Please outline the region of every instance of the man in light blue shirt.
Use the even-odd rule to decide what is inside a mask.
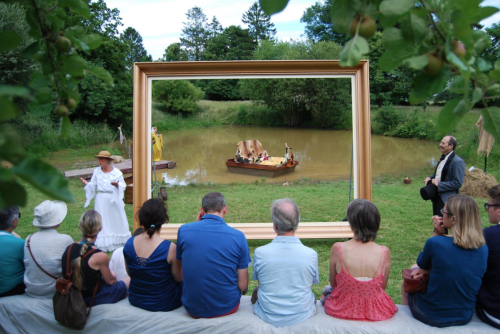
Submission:
[[[25,269],[23,261],[24,255],[24,241],[16,235],[13,231],[17,228],[21,215],[18,207],[5,207],[0,212],[0,297],[4,297],[9,296],[23,294],[25,293],[25,286],[23,280]]]
[[[277,235],[272,242],[255,250],[253,266],[253,280],[258,280],[259,284],[252,298],[254,304],[254,313],[265,321],[277,327],[290,326],[296,325],[313,316],[316,311],[316,299],[312,291],[312,284],[319,284],[318,257],[316,251],[303,245],[298,237],[294,236],[300,220],[300,214],[297,206],[291,199],[280,199],[273,202],[271,209],[271,216],[274,230]]]

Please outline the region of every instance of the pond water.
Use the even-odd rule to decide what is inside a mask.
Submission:
[[[285,156],[285,142],[293,149],[294,155],[299,164],[293,173],[267,180],[267,182],[284,182],[307,178],[315,180],[330,180],[349,179],[351,164],[352,131],[285,128],[251,127],[228,126],[198,129],[170,131],[162,132],[164,140],[163,159],[176,161],[177,165],[174,169],[162,170],[157,173],[158,182],[162,180],[162,174],[166,172],[167,183],[172,184],[185,185],[189,183],[203,183],[207,182],[227,184],[233,182],[251,183],[261,177],[229,173],[224,161],[235,156],[237,143],[243,140],[258,139],[271,156]],[[420,169],[427,166],[430,172],[440,156],[437,143],[414,139],[403,139],[372,135],[372,172],[374,177],[388,173],[396,175],[406,174],[410,176]]]

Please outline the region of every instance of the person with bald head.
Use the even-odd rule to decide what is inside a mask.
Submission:
[[[303,245],[300,240],[295,234],[300,220],[300,214],[297,206],[291,199],[278,199],[271,204],[271,216],[274,231],[277,235],[270,244],[260,247],[255,250],[253,262],[253,274],[252,279],[258,281],[259,285],[254,291],[252,298],[254,305],[254,313],[263,320],[277,327],[290,326],[296,325],[316,314],[316,299],[312,291],[312,284],[319,284],[318,257],[316,251]]]
[[[425,200],[430,199],[433,204],[433,215],[438,217],[433,217],[433,219],[442,219],[442,215],[441,211],[444,207],[444,205],[449,197],[458,193],[463,183],[465,175],[465,163],[459,156],[455,154],[455,150],[458,144],[456,138],[452,136],[445,136],[439,145],[439,149],[442,154],[439,162],[436,167],[435,173],[424,180],[424,187],[421,191],[422,196]],[[423,189],[426,194],[434,194],[426,197],[422,192]]]

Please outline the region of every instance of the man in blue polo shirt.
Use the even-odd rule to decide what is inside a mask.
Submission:
[[[297,206],[291,199],[280,199],[273,202],[271,209],[271,216],[274,230],[277,235],[271,243],[256,249],[254,254],[253,275],[252,280],[258,280],[259,284],[252,297],[254,305],[254,313],[265,321],[277,327],[294,326],[313,316],[316,311],[316,300],[312,290],[312,284],[319,284],[318,256],[316,251],[303,245],[298,237],[294,236],[300,220],[300,214]]]
[[[248,267],[251,263],[247,240],[242,232],[228,226],[223,219],[227,209],[224,196],[217,192],[212,192],[204,196],[201,208],[195,222],[183,225],[178,229],[176,258],[181,261],[183,272],[183,286],[182,303],[189,314],[195,318],[211,318],[224,316],[236,312],[239,306],[241,295],[246,293],[248,288]]]

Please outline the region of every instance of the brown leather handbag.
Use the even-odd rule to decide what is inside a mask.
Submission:
[[[407,293],[423,292],[424,294],[427,290],[428,280],[428,276],[424,274],[424,278],[422,280],[418,279],[414,279],[411,274],[413,270],[414,269],[404,269],[402,270],[402,274],[404,281],[404,291]]]
[[[91,310],[92,304],[99,285],[99,280],[93,292],[92,299],[88,310],[81,291],[71,283],[71,274],[70,259],[71,249],[74,244],[71,244],[67,252],[66,261],[66,271],[65,278],[58,278],[56,282],[56,291],[53,297],[53,306],[55,318],[60,324],[66,327],[74,329],[81,330],[85,327],[86,322]],[[82,259],[95,252],[95,249],[90,249],[82,258]]]

